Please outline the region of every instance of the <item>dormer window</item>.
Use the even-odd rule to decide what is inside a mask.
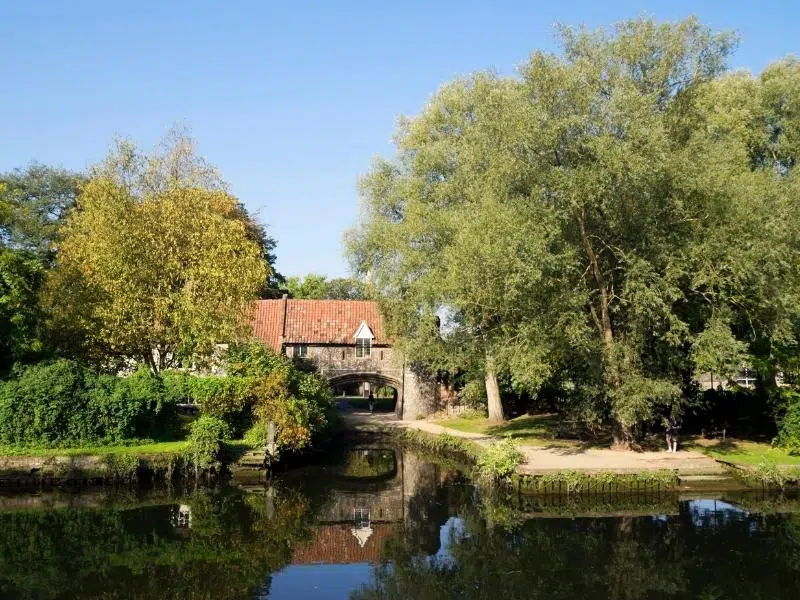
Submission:
[[[356,358],[366,358],[370,357],[372,343],[374,336],[366,322],[362,322],[362,323],[358,330],[354,336],[356,344]]]
[[[362,358],[369,357],[371,353],[371,338],[358,338],[356,341],[356,358]]]

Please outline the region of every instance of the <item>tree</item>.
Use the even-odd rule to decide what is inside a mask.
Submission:
[[[264,285],[267,273],[262,249],[248,233],[249,222],[238,200],[227,192],[215,169],[195,154],[190,139],[174,134],[154,155],[142,155],[131,142],[121,141],[105,162],[94,168],[73,212],[65,223],[56,266],[48,280],[47,300],[53,322],[69,339],[82,341],[83,350],[103,359],[114,357],[143,361],[155,372],[186,361],[202,359],[213,353],[216,343],[236,339],[247,328],[246,312]]]
[[[323,275],[311,273],[302,278],[294,276],[286,279],[285,284],[286,290],[290,297],[301,299],[326,299],[359,300],[366,299],[366,285],[356,278],[335,278],[329,279]]]
[[[44,275],[44,268],[34,255],[28,252],[0,247],[0,372],[4,371],[11,361],[20,359],[41,349],[38,327],[40,315],[38,309],[37,294]]]
[[[325,276],[317,274],[311,273],[302,278],[295,276],[291,276],[286,279],[286,288],[290,297],[301,299],[324,299],[327,294],[327,281]]]
[[[33,252],[46,262],[51,263],[54,257],[54,247],[60,222],[68,211],[72,208],[85,180],[83,175],[58,168],[33,163],[24,169],[17,169],[12,172],[0,174],[0,242],[14,248]]]
[[[751,339],[785,333],[798,280],[779,253],[796,252],[789,181],[779,181],[774,171],[753,168],[760,112],[740,127],[728,117],[738,99],[719,81],[736,38],[728,33],[714,33],[692,18],[673,24],[641,19],[619,23],[612,32],[560,28],[561,55],[534,52],[515,79],[482,74],[444,86],[417,118],[404,120],[397,135],[398,157],[378,162],[363,180],[364,214],[360,227],[349,239],[349,253],[357,269],[370,273],[383,298],[387,319],[411,358],[446,368],[478,363],[485,374],[491,419],[501,417],[496,373],[506,370],[516,386],[534,390],[551,375],[561,377],[565,396],[574,396],[613,423],[616,442],[628,445],[641,425],[679,402],[683,380],[692,369],[690,345],[728,307],[743,320],[732,324],[734,335],[743,336],[747,317],[760,323]],[[780,106],[783,121],[794,114],[785,101],[770,101]],[[793,158],[778,158],[777,171],[785,173]],[[786,98],[792,84],[775,85]],[[442,336],[435,335],[437,318],[442,319]]]

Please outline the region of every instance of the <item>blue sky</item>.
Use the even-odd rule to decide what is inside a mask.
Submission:
[[[602,25],[645,13],[666,21],[696,14],[714,29],[737,29],[743,40],[731,66],[760,71],[769,61],[799,51],[800,2],[665,2],[591,1],[549,2],[471,1],[235,1],[221,2],[0,0],[0,172],[35,161],[81,170],[103,157],[114,134],[132,137],[148,148],[174,123],[186,123],[198,139],[201,153],[218,166],[236,194],[269,225],[278,243],[278,268],[286,274],[322,273],[341,276],[348,271],[341,249],[342,232],[354,224],[357,214],[357,177],[368,169],[373,156],[394,152],[390,142],[398,114],[415,114],[440,85],[456,76],[491,67],[508,74],[535,48],[553,49],[553,23]]]

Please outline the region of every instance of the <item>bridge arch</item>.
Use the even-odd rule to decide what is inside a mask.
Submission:
[[[396,390],[396,399],[394,411],[398,416],[402,415],[403,401],[403,380],[385,373],[375,372],[350,372],[336,375],[329,374],[328,377],[329,384],[332,389],[345,386],[367,382],[376,389],[383,387],[390,387]]]

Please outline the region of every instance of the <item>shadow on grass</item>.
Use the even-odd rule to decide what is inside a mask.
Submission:
[[[508,437],[519,443],[536,442],[533,445],[564,455],[580,454],[591,448],[607,448],[612,442],[610,435],[605,434],[580,436],[577,431],[564,432],[564,424],[557,414],[524,415],[502,424],[488,427],[486,433],[493,436]]]

